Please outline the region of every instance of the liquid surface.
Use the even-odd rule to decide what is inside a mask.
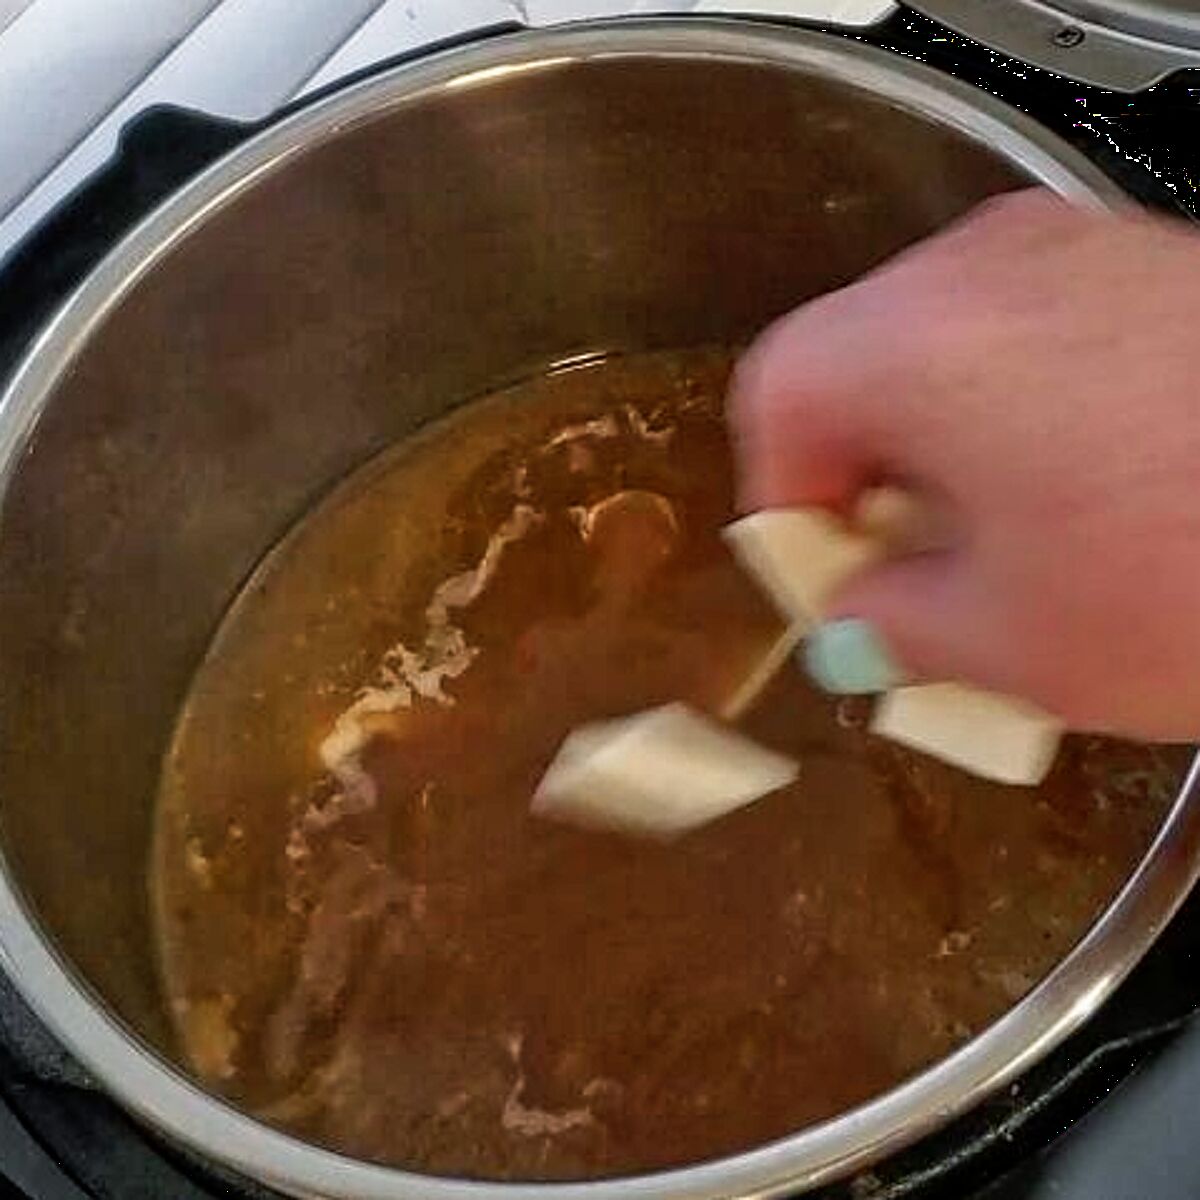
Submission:
[[[270,1122],[349,1154],[438,1174],[511,1179],[584,1178],[680,1165],[750,1148],[870,1098],[953,1048],[1020,998],[1080,936],[1142,856],[1182,773],[1183,754],[1071,738],[1047,784],[1033,791],[992,786],[866,735],[866,706],[820,696],[786,670],[741,727],[801,763],[792,787],[668,847],[554,826],[529,816],[531,792],[562,739],[577,724],[681,698],[714,712],[779,632],[774,615],[730,560],[718,532],[732,514],[732,480],[721,404],[729,357],[708,351],[617,360],[549,376],[472,405],[358,472],[311,512],[267,559],[230,611],[195,681],[164,767],[153,873],[164,977],[184,1056],[202,1081]]]

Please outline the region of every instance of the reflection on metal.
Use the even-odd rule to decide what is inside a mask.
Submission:
[[[486,68],[457,77],[444,84],[445,91],[465,91],[484,85],[550,70],[569,64],[572,60],[567,57],[551,57],[534,62],[511,65],[502,65]]]

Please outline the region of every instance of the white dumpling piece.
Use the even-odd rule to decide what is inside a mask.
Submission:
[[[854,575],[880,560],[887,551],[884,539],[849,527],[842,519],[820,508],[765,510],[740,519],[725,527],[724,535],[736,559],[752,578],[760,585],[788,621],[807,630],[821,620],[829,602],[838,589]]]
[[[683,704],[671,704],[625,718],[583,726],[569,734],[538,787],[530,810],[536,815],[590,828],[604,829],[662,840],[673,839],[753,802],[791,783],[799,772],[795,761],[765,748]]]
[[[871,725],[871,732],[987,779],[1011,785],[1033,786],[1042,782],[1053,763],[1064,730],[1060,721],[1027,702],[957,683],[947,682],[900,687],[884,695],[877,703]]]
[[[864,494],[850,523],[819,507],[762,511],[727,526],[725,535],[736,558],[797,630],[805,633],[822,619],[833,596],[852,576],[891,555],[927,551],[953,542],[952,530],[942,514],[901,490],[883,487]],[[1064,729],[1059,721],[1029,703],[957,683],[930,683],[899,688],[879,698],[872,723],[872,732],[982,777],[1009,784],[1031,786],[1041,782],[1053,763]]]

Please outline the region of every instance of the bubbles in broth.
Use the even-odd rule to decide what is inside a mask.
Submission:
[[[202,1082],[269,1122],[351,1155],[436,1174],[495,1179],[581,1179],[675,1166],[747,1149],[867,1100],[952,1049],[1019,999],[1075,942],[1143,855],[1184,767],[1183,753],[1071,738],[1049,780],[1036,791],[992,786],[869,737],[862,702],[830,700],[785,670],[742,728],[802,764],[796,784],[669,847],[552,826],[528,815],[535,782],[572,726],[680,698],[713,712],[778,632],[775,615],[733,564],[718,534],[732,514],[731,464],[722,408],[730,354],[702,350],[606,360],[536,379],[471,404],[347,478],[281,541],[231,606],[194,680],[164,766],[152,873],[163,974],[182,1056]]]

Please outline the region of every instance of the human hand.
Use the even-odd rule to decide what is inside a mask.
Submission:
[[[832,617],[863,621],[910,677],[962,680],[1032,700],[1076,727],[1165,740],[1200,737],[1200,237],[1183,224],[1139,214],[1100,215],[1078,211],[1043,191],[1030,191],[991,201],[958,225],[905,253],[855,284],[804,306],[773,325],[745,355],[734,378],[730,409],[746,509],[819,504],[846,510],[865,486],[888,480],[912,489],[947,517],[954,532],[944,549],[887,562],[855,579],[837,596]]]

